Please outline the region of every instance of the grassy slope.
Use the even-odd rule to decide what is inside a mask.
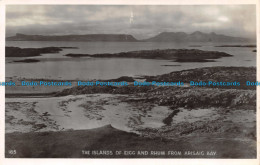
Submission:
[[[172,151],[189,151],[217,151],[217,156],[184,156],[186,155],[178,156],[160,156],[158,157],[179,158],[197,158],[201,157],[208,158],[219,158],[223,157],[228,158],[252,158],[256,156],[255,141],[251,140],[242,142],[225,135],[222,137],[215,137],[212,135],[189,137],[174,140],[167,140],[159,138],[152,139],[141,137],[135,134],[121,131],[109,126],[104,126],[104,127],[95,129],[87,130],[68,131],[60,132],[50,132],[24,133],[14,133],[6,134],[6,157],[18,157],[22,158],[25,157],[36,158],[57,157],[61,158],[72,157],[78,158],[83,157],[111,157],[109,158],[118,157],[157,157],[155,156],[137,156],[139,155],[129,156],[124,155],[118,156],[96,156],[82,155],[82,150],[102,150],[117,151],[115,150],[124,151]],[[9,149],[17,149],[17,154],[15,155],[8,154]],[[250,148],[246,150],[245,148]]]

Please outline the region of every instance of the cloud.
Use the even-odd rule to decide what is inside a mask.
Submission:
[[[36,34],[48,35],[67,34],[76,34],[113,33],[126,33],[131,34],[140,39],[150,37],[164,31],[181,31],[189,33],[194,31],[213,32],[234,36],[251,37],[256,35],[256,9],[255,5],[203,5],[195,5],[191,6],[187,5],[162,5],[158,6],[140,5],[131,6],[119,5],[40,5],[7,5],[6,22],[6,28],[7,36],[14,35],[15,33]]]

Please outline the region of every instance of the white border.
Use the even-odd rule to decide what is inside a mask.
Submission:
[[[123,165],[131,165],[136,164],[141,165],[145,164],[154,165],[168,164],[185,165],[185,164],[192,165],[260,165],[259,158],[259,129],[257,129],[257,155],[257,159],[160,159],[115,159],[69,159],[71,158],[63,159],[19,159],[21,158],[13,159],[8,159],[4,158],[4,132],[5,128],[4,124],[5,102],[5,91],[2,86],[0,89],[0,156],[0,164],[8,165],[10,164],[29,165],[64,164],[62,165],[77,164],[88,164],[99,165],[104,164]],[[59,4],[82,4],[95,5],[99,4],[108,5],[213,5],[248,4],[255,4],[257,8],[256,13],[257,11],[257,56],[259,58],[260,32],[260,4],[259,0],[213,0],[209,2],[209,0],[163,0],[110,0],[79,0],[75,1],[69,0],[0,0],[0,68],[0,81],[5,81],[5,5],[26,4],[52,4],[50,5]],[[257,88],[257,111],[259,113],[260,103],[260,91],[258,86]],[[259,115],[257,112],[257,128],[259,127]],[[257,66],[260,64],[260,59],[257,58]],[[260,69],[258,66],[257,69],[257,73],[260,73]],[[257,80],[260,80],[259,74],[257,74]]]

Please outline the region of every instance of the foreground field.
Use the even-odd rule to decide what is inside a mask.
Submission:
[[[91,87],[83,86],[68,88],[44,97],[27,96],[23,98],[6,98],[6,157],[127,157],[140,157],[195,158],[199,157],[208,158],[256,158],[256,88],[243,86],[228,88],[222,88],[192,87],[188,86],[182,87],[135,87],[130,85],[126,87]],[[213,81],[234,81],[241,78],[237,75],[244,75],[248,81],[255,81],[255,68],[215,67],[217,68],[204,68],[171,73],[155,77],[146,77],[146,79],[161,81],[173,81],[177,78],[184,82],[190,78],[196,78],[196,81],[203,81],[209,78]],[[135,154],[115,155],[115,151],[146,151],[151,154]],[[150,151],[181,151],[181,155],[172,154],[154,155]],[[10,150],[16,150],[17,154],[10,154]],[[84,152],[90,151],[94,153],[90,155]],[[194,154],[203,152],[205,154]]]
[[[147,158],[207,158],[255,158],[256,153],[254,140],[239,138],[222,134],[224,136],[214,135],[190,136],[168,140],[160,138],[149,138],[141,137],[133,133],[129,133],[118,130],[109,125],[104,127],[88,130],[78,130],[72,131],[50,132],[22,133],[12,133],[6,135],[6,157],[35,158],[80,158],[84,157],[99,158],[134,158],[138,157]],[[9,153],[7,148],[16,149],[17,154],[13,155]],[[147,151],[149,155],[137,155],[138,151]],[[152,151],[162,152],[165,152],[165,155],[158,155],[152,154]],[[115,151],[122,151],[122,154],[116,156]],[[90,151],[90,155],[82,153],[86,153]]]

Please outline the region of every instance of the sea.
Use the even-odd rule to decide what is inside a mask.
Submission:
[[[243,45],[256,44],[254,43],[191,43],[154,42],[86,42],[36,41],[6,41],[6,46],[10,46],[24,48],[60,47],[77,47],[77,49],[64,49],[58,53],[52,54],[42,54],[42,56],[21,58],[14,57],[5,59],[6,77],[11,77],[41,79],[64,80],[92,80],[97,79],[104,80],[118,78],[122,76],[140,77],[141,76],[152,76],[159,75],[176,71],[205,67],[222,66],[231,66],[252,67],[256,67],[256,52],[251,52],[257,48],[239,47],[215,47],[221,45]],[[167,60],[149,59],[123,58],[91,58],[87,57],[79,58],[74,58],[63,56],[70,53],[79,54],[114,53],[141,50],[152,50],[156,49],[197,49],[201,50],[225,52],[234,56],[232,57],[224,57],[216,60],[216,62],[189,62],[181,63]],[[13,61],[22,59],[37,59],[41,62],[31,63],[15,63]]]

